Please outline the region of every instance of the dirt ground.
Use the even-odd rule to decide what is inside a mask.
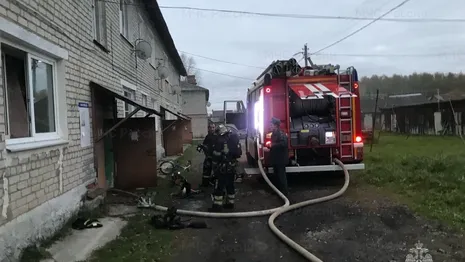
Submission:
[[[326,262],[357,261],[383,262],[404,261],[409,251],[419,241],[427,248],[435,261],[465,261],[465,241],[462,235],[439,224],[416,216],[405,206],[397,203],[377,189],[363,185],[351,183],[348,192],[336,200],[307,207],[291,213],[285,214],[278,218],[276,223],[280,229],[292,239]],[[307,261],[274,236],[268,227],[268,216],[259,218],[227,219],[215,219],[193,218],[193,220],[205,220],[210,229],[184,229],[177,238],[176,254],[172,256],[172,261],[237,262],[294,261]],[[289,177],[291,203],[327,195],[339,190],[343,183],[342,176],[327,175],[304,175]],[[268,189],[267,185],[259,183],[256,179],[250,178],[237,185],[236,211],[246,211],[270,208],[282,205],[281,200]],[[177,208],[206,211],[211,202],[209,193],[175,203]],[[191,179],[192,183],[200,180],[203,156],[197,153],[192,160],[195,172],[199,176]]]

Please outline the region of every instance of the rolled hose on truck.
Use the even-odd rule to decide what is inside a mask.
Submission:
[[[339,159],[334,159],[334,162],[342,168],[345,176],[345,182],[342,188],[337,192],[331,195],[326,196],[301,202],[291,205],[289,201],[272,183],[267,176],[263,168],[261,161],[257,161],[261,174],[269,186],[284,200],[285,204],[280,207],[272,209],[253,211],[243,212],[221,213],[204,212],[187,210],[177,209],[177,214],[190,216],[214,218],[235,218],[256,217],[260,216],[271,215],[268,220],[268,224],[273,233],[278,236],[281,240],[304,257],[309,261],[318,262],[322,262],[322,260],[317,257],[295,242],[283,233],[275,226],[274,222],[277,217],[282,214],[302,207],[327,201],[334,199],[342,195],[347,190],[349,183],[349,174],[343,163]],[[167,211],[168,208],[163,206],[156,205],[152,207],[160,211]]]

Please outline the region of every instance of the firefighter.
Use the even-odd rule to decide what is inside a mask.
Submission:
[[[272,127],[271,144],[270,148],[264,149],[270,152],[270,161],[273,165],[274,176],[278,183],[278,187],[281,192],[287,197],[289,193],[288,190],[287,178],[286,173],[286,167],[289,161],[288,148],[288,140],[287,136],[280,128],[281,121],[277,118],[273,117],[271,120]]]
[[[213,161],[214,171],[216,178],[215,185],[212,197],[213,201],[212,207],[208,209],[211,212],[220,212],[223,208],[228,209],[234,209],[235,191],[235,187],[234,183],[235,175],[235,169],[237,164],[237,160],[242,155],[242,151],[238,135],[229,131],[226,126],[220,124],[216,129],[216,134],[212,157]],[[226,190],[226,199],[224,194]]]
[[[207,187],[211,184],[212,180],[212,159],[213,145],[215,138],[215,124],[211,123],[210,123],[208,127],[208,133],[204,140],[202,144],[197,147],[197,151],[199,152],[203,151],[205,155],[205,158],[203,164],[203,168],[202,185],[203,187]]]

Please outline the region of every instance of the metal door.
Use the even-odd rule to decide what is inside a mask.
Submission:
[[[185,124],[185,122],[181,120],[163,120],[162,122],[163,134],[165,153],[166,156],[175,156],[183,153],[183,142],[182,138]]]
[[[117,128],[113,136],[115,157],[116,161],[116,168],[115,187],[128,190],[138,188],[144,188],[155,187],[157,184],[157,170],[156,149],[155,118],[130,118]]]

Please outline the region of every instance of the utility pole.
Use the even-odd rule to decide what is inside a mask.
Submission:
[[[304,46],[304,50],[302,51],[304,51],[305,67],[309,66],[308,65],[308,48],[306,43]]]
[[[373,145],[375,132],[376,126],[377,113],[378,105],[379,93],[379,89],[377,89],[376,94],[375,106],[374,111],[372,122],[372,128],[371,139],[370,148],[370,152],[372,152]],[[380,131],[381,133],[381,130]]]

